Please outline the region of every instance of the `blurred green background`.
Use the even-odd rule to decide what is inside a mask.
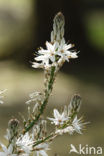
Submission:
[[[6,132],[7,124],[9,119],[13,116],[18,117],[18,111],[26,115],[26,108],[25,103],[28,99],[28,94],[34,91],[34,90],[39,91],[43,89],[43,72],[39,70],[32,69],[30,61],[33,61],[34,53],[38,47],[43,46],[46,40],[50,41],[50,32],[52,29],[52,21],[54,16],[57,12],[62,11],[65,16],[66,22],[65,30],[65,34],[66,40],[72,41],[70,42],[75,44],[77,49],[80,50],[79,58],[75,60],[71,60],[70,63],[66,63],[59,73],[54,86],[53,95],[50,99],[47,109],[49,110],[44,113],[51,116],[53,108],[57,108],[61,109],[65,104],[69,104],[70,99],[74,93],[79,93],[82,97],[83,100],[80,115],[84,115],[86,120],[91,122],[83,133],[83,135],[79,135],[77,134],[73,136],[66,135],[56,138],[56,139],[51,146],[53,150],[49,151],[49,156],[54,156],[55,153],[57,153],[61,156],[69,156],[69,146],[71,143],[77,146],[80,144],[84,145],[88,144],[90,146],[102,146],[103,148],[104,142],[104,68],[103,70],[104,64],[104,0],[43,0],[9,0],[0,0],[0,69],[1,73],[0,78],[0,89],[8,88],[4,101],[5,101],[4,105],[0,106],[0,141],[6,142],[3,137]],[[73,156],[76,154],[70,154]],[[104,156],[104,150],[103,153]]]

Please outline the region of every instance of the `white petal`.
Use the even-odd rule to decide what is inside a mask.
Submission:
[[[54,116],[56,119],[60,118],[60,115],[57,109],[54,109]]]
[[[64,48],[65,51],[73,47],[73,45],[71,44],[67,44],[69,45],[65,45]]]
[[[0,152],[0,156],[7,156],[4,152]]]
[[[48,117],[49,120],[54,121],[56,120],[53,118]]]
[[[11,144],[8,148],[8,153],[10,153],[11,154],[13,150],[13,146]]]
[[[40,153],[42,156],[48,156],[46,152],[43,150],[41,150]]]
[[[72,52],[70,56],[72,57],[70,58],[78,58],[77,54],[78,53],[74,52],[73,53]]]
[[[41,63],[39,63],[33,62],[32,67],[35,68],[43,68],[45,66]]]
[[[53,51],[54,47],[54,46],[47,41],[46,44],[48,50]]]
[[[6,146],[1,143],[0,144],[4,152],[8,152],[8,150]]]
[[[47,56],[44,55],[42,55],[35,58],[36,61],[40,61],[45,60],[43,59]]]
[[[62,118],[66,118],[65,117],[64,111],[61,116]]]
[[[49,53],[49,51],[47,50],[42,49],[37,52],[40,54],[44,54],[42,55]]]
[[[53,62],[55,62],[55,55],[51,57],[50,56],[50,60]]]

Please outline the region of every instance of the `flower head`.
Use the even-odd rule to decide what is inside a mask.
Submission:
[[[60,46],[59,46],[57,51],[56,54],[61,57],[60,58],[58,61],[60,61],[61,58],[62,61],[66,61],[69,62],[69,59],[73,58],[71,59],[76,58],[78,57],[76,52],[72,52],[71,48],[73,48],[73,45],[71,44],[67,44],[62,42]]]
[[[76,116],[73,121],[72,124],[73,127],[77,133],[82,134],[81,129],[83,129],[84,125],[88,123],[83,123],[82,120],[82,118],[78,119],[77,116]]]
[[[48,117],[49,120],[51,120],[51,123],[56,125],[60,125],[65,124],[63,123],[69,119],[70,118],[66,116],[64,112],[61,114],[59,113],[57,109],[54,109],[54,118],[50,118]]]
[[[35,59],[36,61],[40,61],[43,62],[39,65],[41,65],[40,68],[41,66],[42,68],[42,64],[46,69],[50,67],[51,63],[54,63],[55,61],[55,55],[57,54],[55,54],[57,46],[56,43],[52,44],[47,41],[46,44],[46,50],[42,48],[38,51],[39,57],[38,55]],[[33,67],[36,67],[34,68],[38,67],[36,63],[35,65],[33,62]]]
[[[32,67],[35,68],[42,68],[49,69],[53,66],[57,67],[56,68],[56,70],[57,72],[57,68],[61,67],[62,65],[65,61],[69,61],[70,58],[77,58],[78,56],[77,57],[77,52],[73,51],[72,50],[73,45],[71,44],[69,44],[65,43],[64,34],[64,28],[65,22],[63,14],[60,11],[55,17],[53,21],[53,31],[51,33],[51,42],[46,41],[46,49],[41,48],[38,52],[38,56],[35,57],[35,62],[33,62]]]

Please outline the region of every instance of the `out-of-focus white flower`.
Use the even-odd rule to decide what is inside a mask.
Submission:
[[[0,143],[0,145],[2,148],[3,152],[0,152],[0,156],[17,156],[17,154],[13,154],[12,151],[13,153],[13,146],[11,145],[7,148],[6,146]]]
[[[63,123],[69,119],[69,116],[68,118],[64,112],[61,114],[59,113],[57,109],[54,109],[54,118],[49,118],[48,116],[48,119],[52,121],[51,123],[56,125],[60,125],[65,124]]]
[[[69,133],[71,136],[73,134],[75,130],[74,129],[72,126],[68,126],[68,127],[61,129],[57,129],[55,133],[59,135],[61,135],[65,133]]]
[[[46,152],[48,149],[49,151],[49,145],[46,143],[42,143],[34,147],[35,153],[34,151],[34,156],[41,156],[39,155],[44,156],[48,156]]]
[[[4,103],[1,99],[5,97],[3,95],[6,90],[7,92],[7,89],[4,90],[1,90],[0,93],[0,104],[3,104]]]
[[[81,129],[83,129],[84,125],[88,123],[83,123],[82,120],[82,118],[78,119],[77,116],[76,116],[73,121],[72,124],[73,127],[77,133],[82,134]]]
[[[32,138],[30,137],[28,131],[25,135],[21,135],[18,139],[16,143],[17,146],[21,148],[20,149],[24,151],[25,153],[29,154],[32,150],[33,144],[34,142]]]

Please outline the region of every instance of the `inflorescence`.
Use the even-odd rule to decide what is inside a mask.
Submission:
[[[41,156],[48,156],[47,151],[50,150],[50,143],[58,136],[67,133],[70,135],[72,135],[76,132],[82,135],[82,131],[86,123],[83,123],[81,118],[78,119],[77,115],[80,109],[81,101],[81,97],[78,95],[74,95],[71,100],[68,106],[64,106],[63,111],[61,112],[56,109],[53,110],[53,117],[47,117],[45,120],[43,117],[44,110],[45,110],[48,103],[49,98],[52,91],[55,78],[58,72],[63,65],[65,61],[69,62],[71,58],[72,59],[77,58],[77,52],[73,49],[74,45],[70,43],[68,45],[66,42],[64,36],[64,30],[65,20],[63,15],[60,11],[54,18],[53,23],[53,29],[51,33],[51,40],[50,42],[46,41],[46,49],[40,48],[35,54],[34,62],[32,63],[32,67],[35,68],[40,68],[44,69],[45,76],[44,81],[44,85],[45,89],[44,89],[43,93],[39,92],[34,92],[29,96],[30,98],[26,103],[26,104],[28,108],[28,117],[26,118],[25,119],[22,115],[23,123],[23,127],[20,126],[20,122],[16,119],[15,118],[10,120],[8,124],[8,126],[7,133],[5,137],[8,142],[8,144],[6,147],[4,144],[0,143],[2,150],[0,153],[0,156]],[[49,134],[48,135],[47,128],[47,122],[50,122],[54,127],[51,133]],[[5,91],[1,91],[0,94],[0,98],[2,98],[1,94]],[[2,99],[1,101],[0,99],[0,103],[3,103]]]

